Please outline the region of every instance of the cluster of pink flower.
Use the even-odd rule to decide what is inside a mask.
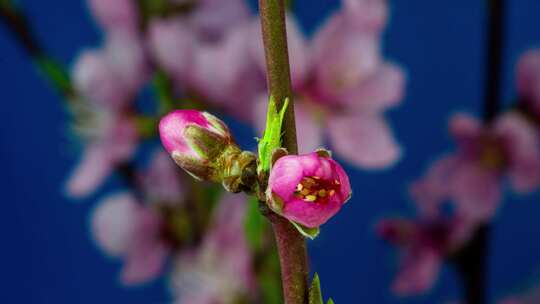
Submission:
[[[512,190],[519,194],[526,194],[538,189],[540,185],[540,88],[540,51],[534,50],[526,53],[518,63],[517,74],[517,84],[519,100],[516,108],[501,114],[490,123],[485,124],[466,114],[457,114],[450,118],[449,130],[457,146],[456,151],[434,162],[423,179],[413,184],[410,191],[419,212],[419,220],[384,220],[380,225],[379,231],[381,236],[402,249],[403,255],[399,273],[393,287],[395,292],[402,295],[421,293],[431,288],[436,280],[441,263],[455,253],[467,243],[478,227],[489,223],[495,215],[503,196],[503,190],[509,185]],[[443,204],[451,203],[452,209],[451,214],[445,214]]]
[[[167,9],[148,12],[135,0],[89,0],[89,6],[99,25],[105,30],[104,47],[82,51],[73,66],[72,77],[75,94],[71,109],[75,119],[74,130],[84,143],[83,157],[67,182],[67,193],[76,199],[91,194],[116,170],[122,171],[128,165],[129,190],[107,196],[98,205],[92,215],[92,229],[95,241],[108,255],[124,260],[120,281],[128,285],[143,283],[165,273],[166,261],[173,261],[174,271],[170,272],[173,292],[182,303],[226,303],[239,295],[250,296],[256,275],[243,231],[245,199],[225,195],[211,214],[209,208],[203,212],[203,228],[192,222],[199,217],[189,213],[198,198],[193,197],[193,183],[187,183],[166,153],[156,152],[148,167],[143,170],[131,166],[138,148],[146,136],[141,128],[139,112],[135,103],[141,91],[157,72],[166,74],[170,84],[170,96],[195,98],[209,108],[227,113],[262,130],[267,102],[264,54],[259,20],[242,0],[165,0],[157,1]],[[342,8],[328,19],[309,43],[292,15],[287,16],[289,45],[300,145],[302,152],[312,152],[323,143],[323,130],[327,130],[332,146],[339,156],[362,168],[380,168],[391,165],[399,159],[400,150],[383,116],[384,111],[398,105],[402,98],[405,78],[400,68],[381,58],[381,34],[387,22],[388,8],[385,0],[344,0]],[[307,229],[317,228],[330,219],[351,196],[351,188],[346,173],[327,151],[318,150],[309,154],[282,157],[273,165],[266,194],[271,210]],[[159,126],[162,142],[177,164],[199,179],[222,182],[226,189],[233,192],[243,191],[241,177],[236,171],[252,164],[254,154],[239,150],[225,125],[210,114],[193,111],[176,111],[165,117]],[[234,158],[233,168],[225,175],[209,162],[208,154],[220,153],[220,165]],[[200,140],[205,137],[215,140],[207,152]],[[175,104],[160,110],[160,115],[182,104]],[[193,131],[199,138],[189,138]]]

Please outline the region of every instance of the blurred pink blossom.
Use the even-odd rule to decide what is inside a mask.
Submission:
[[[99,24],[101,26],[108,31],[135,31],[138,25],[137,2],[136,0],[88,0],[89,8]]]
[[[169,254],[170,248],[166,241],[162,238],[162,219],[154,210],[144,207],[129,193],[119,193],[106,198],[97,206],[92,215],[92,230],[94,239],[104,252],[113,257],[121,258],[124,262],[121,273],[121,283],[128,285],[140,284],[153,279],[162,273],[164,265]]]
[[[267,199],[272,210],[290,220],[310,228],[319,227],[336,214],[352,195],[351,188],[347,174],[339,164],[329,157],[319,155],[314,152],[306,155],[289,155],[279,158],[272,168],[268,182]]]
[[[143,186],[146,198],[150,202],[156,202],[161,204],[178,205],[183,203],[186,192],[185,186],[177,166],[167,153],[160,149],[154,153],[149,168],[139,176]]]
[[[383,115],[384,111],[397,106],[402,98],[405,79],[401,68],[381,58],[380,41],[380,29],[376,26],[368,26],[369,21],[362,27],[355,15],[360,13],[357,5],[368,5],[366,1],[351,2],[329,19],[319,30],[311,42],[307,43],[293,17],[288,17],[289,50],[291,61],[291,74],[295,96],[295,103],[298,133],[303,135],[298,137],[300,150],[304,152],[310,151],[322,145],[324,136],[327,134],[333,149],[337,155],[360,167],[374,169],[389,166],[399,159],[401,152]],[[264,112],[267,96],[263,94],[258,99],[255,118],[261,131],[264,126]],[[251,46],[260,67],[264,71],[264,62],[260,43]],[[381,11],[385,11],[385,2],[377,3]],[[371,22],[385,24],[383,20]],[[382,20],[387,17],[377,17]]]
[[[171,278],[171,287],[178,300],[174,303],[207,304],[222,304],[231,303],[240,295],[248,295],[254,283],[254,276],[252,268],[250,252],[244,236],[244,222],[246,199],[240,195],[224,194],[214,214],[212,224],[200,248],[193,252],[180,255],[177,260],[176,266]]]
[[[127,161],[133,156],[137,147],[138,140],[138,136],[136,128],[134,124],[130,119],[108,112],[102,112],[97,114],[97,120],[84,127],[79,127],[78,132],[86,141],[83,153],[79,161],[68,180],[66,186],[67,194],[73,197],[82,197],[88,195],[101,185],[106,178],[111,174],[117,165]]]
[[[456,250],[471,237],[471,227],[467,222],[456,219],[439,219],[417,221],[402,219],[384,219],[378,225],[378,232],[381,237],[401,249],[399,271],[393,283],[393,292],[399,295],[410,295],[419,294],[432,288],[438,276],[441,265],[447,256]]]
[[[476,221],[483,222],[489,220],[494,214],[501,199],[503,178],[507,178],[513,190],[519,193],[527,193],[536,189],[540,184],[540,143],[533,127],[518,114],[509,113],[501,116],[489,127],[483,127],[479,121],[472,117],[464,114],[456,114],[450,121],[450,133],[454,138],[458,147],[456,152],[444,157],[433,164],[424,178],[414,184],[411,188],[411,192],[423,212],[427,214],[438,214],[439,206],[448,199],[456,204],[456,212],[461,216]]]

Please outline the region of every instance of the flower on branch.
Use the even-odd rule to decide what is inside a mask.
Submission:
[[[328,155],[326,151],[322,151],[299,156],[290,155],[279,158],[271,168],[268,184],[267,195],[267,203],[273,211],[293,222],[309,228],[317,228],[326,222],[340,210],[352,194],[348,176],[341,166]]]

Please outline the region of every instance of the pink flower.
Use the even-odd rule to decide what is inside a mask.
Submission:
[[[382,59],[380,49],[380,35],[367,26],[371,23],[365,20],[364,31],[354,16],[359,13],[357,5],[364,5],[366,1],[354,2],[350,1],[342,10],[331,17],[316,34],[309,47],[306,43],[292,17],[288,18],[291,70],[297,113],[297,128],[302,135],[305,129],[309,135],[299,137],[300,150],[306,152],[320,146],[326,133],[336,154],[361,167],[374,169],[389,166],[398,160],[401,154],[400,148],[394,139],[391,130],[383,116],[384,111],[397,106],[402,98],[405,78],[400,68]],[[259,97],[255,117],[263,117],[267,96]],[[257,55],[259,65],[264,71],[264,64],[261,47],[255,45],[252,49]],[[259,129],[263,128],[264,120],[258,119]],[[381,9],[386,5],[381,1]]]
[[[142,183],[147,200],[153,202],[175,206],[183,203],[185,192],[183,181],[175,164],[168,154],[161,150],[155,152],[148,169],[145,173],[141,174],[140,178]]]
[[[138,20],[136,4],[136,0],[89,0],[88,4],[94,16],[100,25],[107,30],[135,31],[138,24]]]
[[[194,110],[177,110],[168,114],[161,119],[159,126],[161,140],[166,150],[172,155],[179,154],[198,159],[202,159],[206,157],[202,152],[194,149],[193,141],[198,139],[191,138],[191,132],[188,132],[189,128],[194,127],[198,129],[203,129],[213,136],[216,142],[223,142],[227,144],[234,143],[227,126],[220,120],[214,116],[206,112],[202,112]]]
[[[517,87],[520,97],[524,99],[527,107],[535,116],[540,117],[540,49],[533,49],[526,52],[519,60],[517,67]]]
[[[401,219],[391,219],[381,221],[378,225],[378,232],[381,237],[401,249],[401,253],[400,270],[393,284],[393,292],[399,295],[409,295],[422,293],[430,289],[434,284],[437,278],[441,265],[446,257],[456,250],[470,238],[471,234],[471,226],[465,222],[460,220],[452,220],[440,219],[416,222],[411,220]]]
[[[519,193],[525,193],[535,190],[540,184],[540,151],[539,141],[534,129],[531,125],[517,114],[510,113],[499,117],[491,127],[483,127],[475,118],[462,114],[455,115],[450,122],[450,132],[454,137],[458,147],[456,152],[435,162],[424,178],[412,186],[411,191],[424,213],[431,214],[438,213],[439,205],[448,200],[452,201],[457,205],[456,211],[463,217],[482,222],[490,219],[494,214],[502,196],[501,185],[504,177],[507,177],[513,190]]]
[[[75,131],[79,133],[86,141],[83,154],[81,159],[68,180],[67,185],[67,192],[70,196],[77,197],[82,197],[87,195],[94,191],[113,171],[117,165],[127,161],[131,158],[137,148],[138,136],[136,128],[130,119],[108,112],[98,110],[93,113],[95,121],[91,121],[88,125],[79,126]]]
[[[196,37],[192,29],[183,18],[177,17],[178,18],[158,19],[151,22],[148,31],[148,42],[151,50],[151,54],[158,64],[178,82],[181,83],[185,81],[192,72],[193,59],[196,48]]]
[[[170,250],[169,246],[161,236],[162,228],[162,218],[152,210],[141,206],[130,193],[119,193],[111,196],[102,201],[94,211],[92,217],[92,230],[94,239],[104,252],[113,257],[123,258],[124,263],[121,273],[121,280],[123,284],[129,285],[140,284],[155,278],[161,274]]]
[[[318,227],[326,222],[339,211],[342,206],[351,196],[351,189],[348,177],[342,167],[328,156],[321,156],[316,152],[304,155],[289,155],[278,159],[271,169],[267,194],[268,204],[274,211],[288,219],[310,228]]]
[[[74,81],[74,85],[79,94],[91,103],[112,111],[118,111],[127,107],[134,99],[137,92],[144,83],[146,79],[146,65],[144,53],[139,41],[135,37],[121,33],[112,33],[107,36],[107,41],[105,47],[99,50],[89,50],[82,53],[78,58],[74,65],[72,73]]]
[[[204,304],[225,303],[230,303],[240,295],[248,295],[254,284],[254,276],[250,251],[243,233],[246,201],[244,196],[225,194],[215,212],[210,229],[200,248],[194,252],[183,254],[177,259],[177,264],[172,276],[172,289],[177,298],[176,303]]]
[[[218,40],[230,29],[236,26],[248,22],[251,16],[250,12],[245,0],[230,0],[226,1],[218,0],[199,0],[197,6],[190,17],[190,21],[193,25],[197,32],[204,40],[212,42]]]

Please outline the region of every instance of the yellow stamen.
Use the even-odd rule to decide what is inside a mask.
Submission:
[[[310,202],[312,202],[316,201],[317,197],[314,195],[308,195],[305,197],[305,201],[306,200]]]

